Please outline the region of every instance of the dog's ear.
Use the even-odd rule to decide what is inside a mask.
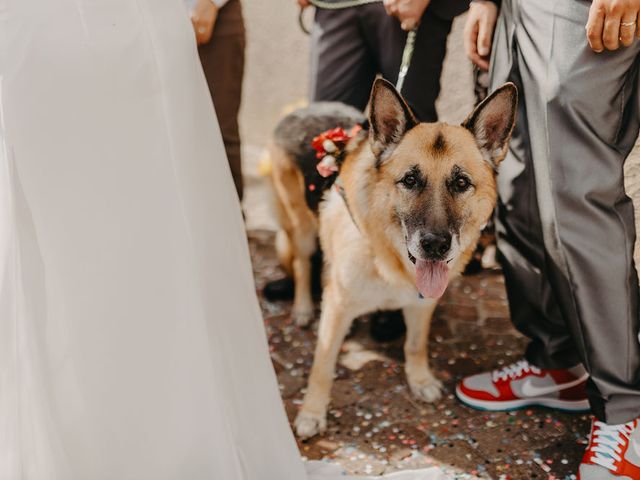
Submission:
[[[384,162],[391,154],[406,132],[415,126],[418,122],[407,104],[391,83],[379,77],[374,83],[370,99],[369,108],[370,139],[372,151],[380,163]]]
[[[495,91],[477,106],[468,118],[461,125],[471,131],[483,156],[495,169],[506,155],[509,142],[515,123],[518,99],[517,89],[513,83],[506,83]]]

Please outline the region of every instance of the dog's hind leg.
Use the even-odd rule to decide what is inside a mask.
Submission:
[[[311,291],[312,275],[312,267],[311,258],[317,248],[317,234],[314,226],[310,225],[296,228],[293,233],[294,255],[292,264],[295,284],[295,292],[292,316],[296,324],[300,326],[306,326],[314,319],[314,308]]]
[[[329,404],[335,369],[339,351],[353,319],[352,313],[346,310],[328,286],[324,294],[322,313],[320,320],[317,343],[312,367],[304,400],[303,405],[295,421],[296,434],[303,439],[326,431],[326,411]]]
[[[428,365],[428,339],[431,321],[437,304],[436,301],[423,300],[424,305],[407,307],[403,309],[407,330],[404,348],[405,358],[405,371],[408,383],[413,394],[420,399],[427,402],[434,402],[440,399],[442,384],[433,374]]]
[[[293,276],[293,253],[289,236],[285,229],[279,229],[276,235],[275,242],[275,249],[282,267],[289,276]]]
[[[312,268],[311,259],[317,248],[318,227],[316,218],[306,204],[304,180],[293,159],[278,147],[272,145],[271,152],[273,161],[272,182],[277,195],[281,229],[278,248],[278,252],[285,268],[292,270],[295,286],[295,292],[292,316],[297,325],[306,326],[314,317],[314,307],[311,291]]]

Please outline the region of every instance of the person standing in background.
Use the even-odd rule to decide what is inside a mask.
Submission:
[[[243,196],[243,185],[241,161],[241,145],[238,118],[242,94],[246,42],[241,0],[187,0],[195,32],[199,55],[215,108],[236,190],[241,200]]]
[[[311,45],[311,101],[340,101],[363,110],[366,106],[373,81],[378,74],[393,83],[397,81],[408,31],[418,27],[413,57],[403,88],[403,94],[419,119],[426,122],[438,121],[435,103],[440,90],[440,76],[445,55],[447,38],[454,18],[468,8],[469,0],[386,0],[342,9],[317,8],[316,12]],[[299,5],[303,8],[311,4],[310,0],[298,0]],[[328,0],[329,4],[337,0]]]

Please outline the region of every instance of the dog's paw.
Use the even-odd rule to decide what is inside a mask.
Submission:
[[[423,401],[430,403],[438,401],[442,396],[442,382],[432,375],[417,380],[409,381],[410,388],[414,396]]]
[[[312,437],[317,434],[322,433],[326,430],[327,423],[326,420],[326,415],[323,413],[310,412],[303,410],[301,410],[295,420],[294,424],[298,437],[304,439]]]
[[[292,318],[294,322],[297,326],[304,327],[308,326],[315,318],[315,314],[313,309],[310,310],[306,309],[296,309],[294,308],[292,312]]]

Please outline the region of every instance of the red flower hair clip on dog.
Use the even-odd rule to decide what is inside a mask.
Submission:
[[[326,178],[338,172],[345,154],[345,148],[348,142],[362,130],[362,125],[356,125],[347,132],[341,126],[324,132],[314,138],[311,143],[314,150],[316,150],[316,157],[321,160],[317,165],[317,170],[322,177]]]

